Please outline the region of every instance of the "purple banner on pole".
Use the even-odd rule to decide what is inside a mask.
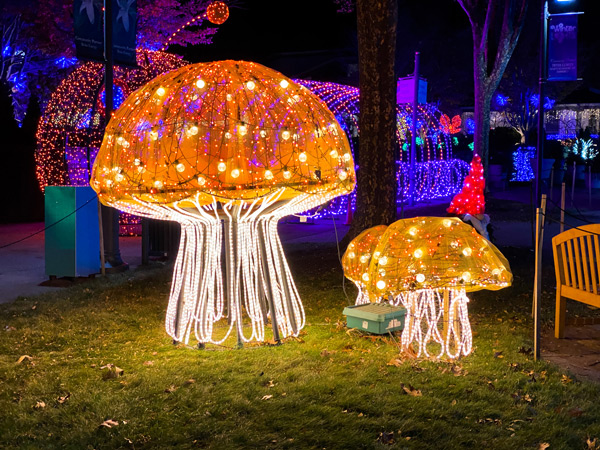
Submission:
[[[550,21],[548,43],[548,81],[558,81],[577,80],[577,15],[571,14],[566,15],[554,15],[550,16]]]

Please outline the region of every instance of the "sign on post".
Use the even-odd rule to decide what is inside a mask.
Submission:
[[[549,26],[548,47],[548,81],[562,81],[577,80],[577,28],[578,26],[577,15],[573,14],[559,14],[550,16]]]
[[[397,82],[397,104],[408,103],[414,103],[414,77],[409,77],[399,78]],[[418,103],[423,104],[427,102],[427,82],[424,78],[419,78],[418,93]]]

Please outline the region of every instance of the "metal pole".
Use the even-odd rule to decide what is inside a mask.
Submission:
[[[535,205],[540,205],[541,197],[542,161],[543,157],[545,133],[544,126],[544,95],[546,78],[547,54],[547,38],[548,16],[548,4],[547,0],[542,0],[542,12],[540,37],[539,60],[538,112],[537,129],[537,175],[536,182]]]
[[[564,232],[565,221],[565,217],[566,189],[566,184],[567,183],[563,182],[561,188],[561,199],[560,228],[560,233]]]
[[[574,195],[576,176],[576,163],[574,160],[573,165],[572,180],[571,199],[571,206],[573,206],[574,202]]]
[[[588,182],[589,202],[589,206],[591,209],[592,203],[592,180],[591,165],[589,165],[588,168]]]
[[[536,213],[536,221],[537,225],[535,257],[535,271],[534,302],[535,306],[534,311],[534,358],[536,361],[540,359],[541,339],[541,326],[540,322],[541,310],[542,276],[542,261],[543,241],[545,220],[546,202],[546,196],[543,194],[541,201],[541,208],[537,208]]]
[[[414,83],[413,92],[413,111],[412,116],[411,139],[411,148],[409,172],[409,202],[410,206],[414,206],[415,182],[415,174],[416,156],[417,150],[416,146],[417,120],[418,96],[419,86],[419,52],[415,52],[414,69],[414,74],[413,79]]]

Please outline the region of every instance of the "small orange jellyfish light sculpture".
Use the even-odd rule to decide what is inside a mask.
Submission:
[[[187,343],[193,331],[199,344],[224,342],[235,329],[239,343],[265,340],[265,325],[271,320],[274,340],[298,334],[304,323],[304,310],[284,255],[277,231],[279,218],[310,209],[353,190],[355,183],[355,172],[348,141],[334,116],[320,100],[306,89],[277,72],[255,63],[238,61],[191,64],[156,78],[129,96],[110,121],[94,165],[91,183],[103,203],[128,212],[151,218],[176,221],[181,224],[181,241],[175,265],[166,322],[167,333],[175,340]]]
[[[398,221],[388,226],[371,257],[366,285],[366,289],[370,298],[394,298],[393,303],[402,304],[406,309],[406,318],[402,336],[402,347],[407,351],[415,346],[414,353],[418,356],[428,356],[442,357],[445,353],[450,359],[469,354],[472,349],[472,337],[467,308],[468,298],[465,293],[485,289],[496,290],[509,286],[513,281],[508,262],[496,247],[484,238],[472,227],[457,218],[418,217]]]
[[[376,258],[380,255],[374,253],[379,242],[388,227],[385,225],[379,225],[365,230],[352,240],[342,258],[342,265],[346,278],[350,279],[356,286],[358,290],[356,305],[370,303],[369,292],[365,289],[370,277],[368,270],[372,257]]]
[[[215,1],[208,5],[206,12],[207,18],[212,24],[220,25],[224,23],[228,19],[229,15],[229,11],[228,7],[224,2],[220,1]]]

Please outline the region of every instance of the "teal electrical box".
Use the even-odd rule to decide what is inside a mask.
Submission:
[[[55,186],[47,186],[45,190],[45,224],[47,228],[45,232],[45,271],[47,276],[56,277],[69,277],[88,276],[99,272],[100,266],[98,207],[96,194],[91,187]]]
[[[389,332],[403,330],[406,311],[404,307],[378,303],[370,303],[368,304],[351,306],[344,308],[343,314],[347,316],[347,326],[350,328],[356,328],[376,334],[385,334]]]

